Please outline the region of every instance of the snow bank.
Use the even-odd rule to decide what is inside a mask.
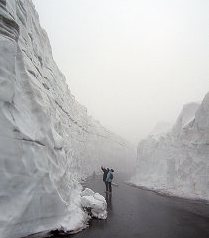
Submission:
[[[129,144],[119,137],[108,131],[97,122],[88,116],[86,108],[80,105],[71,93],[62,74],[53,60],[51,47],[46,33],[40,26],[38,17],[31,0],[0,0],[0,122],[0,212],[0,231],[1,237],[19,237],[38,232],[62,227],[67,230],[78,229],[83,227],[87,218],[86,213],[82,210],[80,195],[82,188],[79,183],[79,179],[90,174],[99,168],[101,164],[108,164],[110,160],[115,161],[109,166],[116,167],[119,163],[123,168],[132,153]]]
[[[131,182],[137,185],[146,187],[168,193],[189,198],[209,200],[209,172],[209,120],[209,94],[207,94],[201,104],[191,103],[184,106],[182,111],[175,124],[169,132],[157,137],[150,136],[139,143],[137,157],[137,163],[136,174],[131,180]]]
[[[106,201],[104,197],[98,193],[94,193],[91,189],[86,188],[81,194],[81,201],[82,207],[87,208],[91,210],[91,214],[93,218],[94,217],[100,219],[106,219],[107,217],[107,205]]]
[[[172,127],[172,124],[167,122],[158,122],[154,128],[149,134],[154,137],[158,137],[162,135],[162,134],[166,134]]]

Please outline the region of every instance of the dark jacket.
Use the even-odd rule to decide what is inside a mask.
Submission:
[[[109,171],[110,170],[104,169],[106,168],[101,168],[103,172],[103,181],[106,182],[107,175]]]

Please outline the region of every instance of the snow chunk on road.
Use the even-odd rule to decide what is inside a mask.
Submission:
[[[92,190],[88,188],[86,188],[86,189],[82,191],[81,196],[81,197],[86,196],[94,196],[95,192]]]
[[[96,193],[90,189],[88,188],[86,188],[81,194],[81,203],[82,207],[86,208],[91,209],[91,213],[92,217],[98,218],[101,219],[106,219],[107,217],[107,205],[106,201],[104,197],[98,193]]]

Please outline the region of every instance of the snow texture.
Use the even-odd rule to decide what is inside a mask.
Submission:
[[[161,136],[161,135],[166,133],[172,128],[172,124],[171,124],[167,122],[158,122],[154,128],[151,132],[150,135],[154,136],[152,137],[157,137]]]
[[[91,209],[91,213],[92,217],[94,217],[100,219],[106,219],[107,217],[107,205],[106,201],[104,197],[98,193],[94,193],[91,189],[86,188],[81,194],[81,201],[82,207],[86,208],[90,208]]]
[[[136,175],[131,180],[131,182],[137,185],[146,187],[179,196],[195,199],[209,200],[209,149],[209,94],[207,94],[201,104],[193,103],[185,105],[173,128],[167,133],[159,137],[150,136],[146,139],[140,142],[138,147]]]
[[[64,77],[53,60],[51,47],[46,33],[40,26],[38,17],[31,0],[0,0],[0,127],[0,212],[0,238],[19,237],[38,232],[62,227],[66,230],[78,230],[85,226],[87,215],[82,208],[80,194],[82,190],[79,180],[84,177],[99,169],[101,164],[110,164],[111,167],[119,169],[128,166],[128,159],[134,155],[127,142],[107,130],[89,116],[86,109],[77,102],[69,89]]]

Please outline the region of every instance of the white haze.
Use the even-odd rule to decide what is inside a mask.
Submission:
[[[67,79],[70,89],[80,103],[85,105],[92,116],[99,120],[102,124],[123,137],[135,143],[150,132],[158,121],[164,121],[173,122],[176,118],[181,109],[183,104],[192,101],[200,101],[209,88],[209,1],[205,0],[114,0],[33,0],[40,17],[41,23],[48,33],[51,43],[55,60]]]

